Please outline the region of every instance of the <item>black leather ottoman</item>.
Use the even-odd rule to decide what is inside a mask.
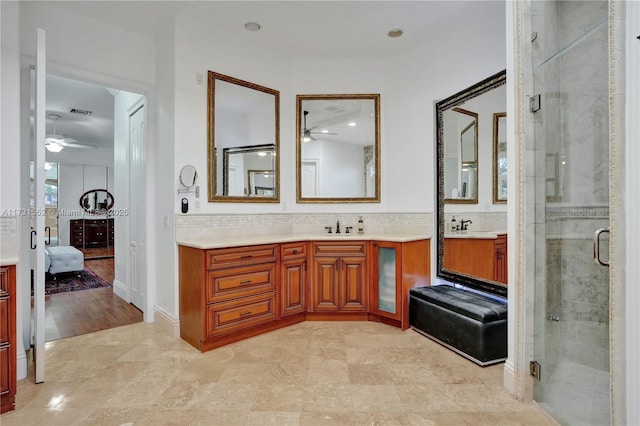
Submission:
[[[414,288],[410,290],[410,303],[409,310],[410,324],[413,329],[446,346],[480,365],[485,366],[505,360],[507,356],[507,305],[501,302],[482,295],[446,285]]]

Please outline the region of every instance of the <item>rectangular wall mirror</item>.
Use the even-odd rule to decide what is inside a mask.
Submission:
[[[297,202],[302,203],[340,202],[345,203],[368,202],[380,202],[380,94],[357,94],[355,95],[298,95],[296,104],[297,120]]]
[[[445,190],[445,203],[460,203],[477,204],[478,200],[478,114],[458,107],[443,111],[443,134],[445,170],[444,180]]]
[[[270,203],[279,202],[279,91],[210,71],[208,75],[208,199],[212,202],[257,202]],[[259,177],[254,171],[260,171]]]
[[[506,161],[506,113],[506,72],[502,71],[472,86],[436,103],[438,195],[437,218],[438,222],[437,263],[437,275],[449,281],[502,296],[507,295],[507,219],[506,206],[494,203],[506,203],[507,166]]]

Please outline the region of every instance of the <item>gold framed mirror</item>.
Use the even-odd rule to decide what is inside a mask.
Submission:
[[[507,203],[507,151],[506,128],[506,112],[502,112],[493,114],[493,200],[494,204],[503,203]]]
[[[445,203],[454,204],[478,204],[478,113],[461,108],[455,107],[443,112],[443,134],[445,170],[444,180],[445,190]]]
[[[280,201],[279,188],[279,91],[218,73],[209,70],[208,75],[208,201],[213,202],[230,202],[275,203]],[[270,180],[258,191],[253,188],[250,179],[252,170],[261,170],[263,175],[269,174]]]
[[[297,188],[297,203],[324,203],[329,202],[352,203],[380,203],[380,94],[343,94],[341,95],[300,95],[296,96],[297,136],[296,154]]]

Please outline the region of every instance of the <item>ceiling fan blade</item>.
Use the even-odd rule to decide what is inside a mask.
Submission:
[[[63,141],[62,146],[72,148],[88,149],[92,149],[96,148],[94,146],[86,145],[75,143],[64,142]]]
[[[310,134],[314,134],[331,135],[338,135],[337,133],[327,132],[310,132]]]

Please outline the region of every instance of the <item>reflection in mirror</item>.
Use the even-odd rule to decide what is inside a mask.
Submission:
[[[209,201],[228,202],[279,202],[279,91],[213,72],[209,70],[208,129],[208,187]],[[270,185],[259,191],[255,191],[250,182],[250,170],[261,170],[271,174]],[[224,155],[217,155],[220,151]]]
[[[197,173],[196,168],[192,165],[185,165],[181,170],[179,176],[179,180],[182,185],[188,189],[195,185],[197,181]]]
[[[301,203],[336,202],[380,202],[380,169],[379,104],[380,96],[376,93],[355,95],[297,95],[297,201]]]
[[[275,166],[276,160],[275,149],[275,145],[260,145],[256,146],[225,148],[223,151],[223,176],[222,183],[223,187],[222,192],[225,196],[239,196],[260,197],[273,196],[275,192]],[[264,190],[259,192],[255,191],[255,185],[252,181],[252,176],[255,182],[255,177],[252,172],[258,170],[262,171],[263,178],[261,180]],[[268,175],[268,179],[264,179],[264,175]]]
[[[86,192],[81,196],[79,202],[84,211],[93,215],[104,215],[108,213],[108,211],[112,209],[114,205],[114,199],[112,194],[108,191],[104,189],[94,189]]]
[[[494,203],[507,203],[507,152],[506,129],[506,112],[494,113],[493,120],[493,148],[494,156],[493,173],[494,181],[493,185]]]
[[[480,290],[503,296],[507,294],[507,272],[506,139],[506,115],[499,116],[506,110],[506,72],[502,71],[470,87],[436,103],[438,195],[437,275],[443,279]],[[501,173],[497,182],[504,182],[503,187],[497,192],[505,195],[501,204],[493,204],[494,178],[498,176],[493,170],[493,147],[496,140],[503,140],[504,154],[498,151],[497,172]],[[494,134],[494,114],[498,116],[498,131]]]
[[[461,108],[453,108],[443,113],[443,136],[445,156],[445,174],[444,178],[445,192],[445,203],[478,203],[478,197],[477,187],[478,183],[478,114]]]

